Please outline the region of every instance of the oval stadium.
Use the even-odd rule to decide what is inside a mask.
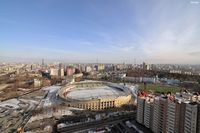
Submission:
[[[67,106],[72,107],[84,109],[96,110],[100,110],[108,108],[119,107],[123,105],[128,103],[131,99],[131,94],[128,88],[122,85],[120,85],[108,82],[96,81],[81,81],[83,82],[71,83],[73,84],[68,84],[60,89],[58,92],[59,97],[64,101]]]

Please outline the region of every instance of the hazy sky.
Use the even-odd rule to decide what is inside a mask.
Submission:
[[[30,59],[40,59],[42,58],[68,61],[93,62],[98,58],[99,62],[134,62],[134,57],[138,61],[145,61],[149,63],[191,63],[200,64],[200,0],[118,0],[0,0],[0,59],[9,57],[19,59],[25,58]]]

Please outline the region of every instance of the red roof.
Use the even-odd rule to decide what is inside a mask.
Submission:
[[[143,91],[139,91],[138,94],[139,97],[147,97],[149,94],[147,92]]]

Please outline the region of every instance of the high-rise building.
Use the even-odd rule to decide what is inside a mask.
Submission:
[[[158,122],[158,126],[157,133],[165,133],[166,131],[166,122],[167,114],[166,116],[167,112],[167,105],[168,101],[167,97],[161,97],[159,100],[159,114],[158,119],[159,117]]]
[[[179,133],[180,129],[180,124],[182,109],[181,111],[182,102],[181,101],[176,99],[175,101],[174,99],[175,105],[175,114],[174,127],[174,133]]]
[[[153,114],[153,118],[152,131],[156,133],[158,129],[158,125],[159,115],[159,97],[157,97],[154,99],[154,103]]]
[[[171,94],[159,96],[155,97],[156,98],[148,97],[151,95],[142,95],[145,94],[140,92],[139,91],[137,101],[138,99],[137,106],[138,106],[137,113],[137,122],[149,128],[155,133],[200,133],[200,104],[199,100],[195,97],[196,98],[191,98],[194,96],[184,97],[179,97]]]
[[[44,66],[44,59],[42,59],[42,66]]]
[[[59,63],[59,69],[62,69],[63,68],[63,64],[61,63]]]
[[[75,72],[75,68],[72,66],[68,66],[67,69],[67,76],[72,76]]]
[[[58,76],[63,77],[64,75],[64,69],[62,68],[60,68],[58,72]]]
[[[145,101],[145,97],[139,97],[138,95],[137,102],[137,122],[141,124],[143,124],[144,120],[144,109]]]
[[[167,111],[167,115],[166,113],[167,117],[166,130],[167,133],[174,133],[175,131],[174,132],[175,128],[175,124],[176,112],[176,105],[175,101],[169,100],[168,101],[167,109],[168,107]]]
[[[145,101],[144,114],[144,124],[147,128],[151,128],[152,127],[153,113],[153,106],[154,98],[148,97],[147,97]]]
[[[197,133],[200,133],[200,102],[198,102],[198,111],[197,124]]]
[[[156,133],[166,133],[167,117],[168,100],[168,98],[166,97],[156,97],[154,101],[153,116],[153,122],[152,131]]]
[[[182,100],[180,106],[180,118],[179,122],[178,131],[182,133],[184,132],[184,128],[185,116],[186,105],[190,102],[188,101]]]
[[[167,113],[167,119],[166,132],[169,133],[174,132],[172,133],[177,133],[184,132],[184,126],[185,118],[186,104],[190,104],[188,103],[190,102],[184,99],[181,99],[177,98],[179,99],[171,100],[169,98],[168,102]]]
[[[186,104],[185,118],[184,127],[184,133],[196,133],[197,129],[197,122],[198,108],[198,104],[195,102],[190,102],[192,103]]]

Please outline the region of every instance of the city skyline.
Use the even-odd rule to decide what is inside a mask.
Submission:
[[[120,63],[125,62],[130,63],[134,63],[134,59],[141,63],[143,61],[150,63],[164,63],[187,64],[199,64],[200,60],[200,40],[199,36],[200,32],[200,4],[198,1],[180,0],[170,1],[166,0],[160,1],[153,0],[149,1],[130,0],[120,1],[121,0],[113,1],[96,1],[92,0],[80,1],[57,1],[53,0],[31,1],[10,1],[2,0],[0,6],[0,60],[35,60],[39,61],[43,58],[46,60],[56,60],[73,62],[96,62],[97,57],[99,62],[106,63]]]

